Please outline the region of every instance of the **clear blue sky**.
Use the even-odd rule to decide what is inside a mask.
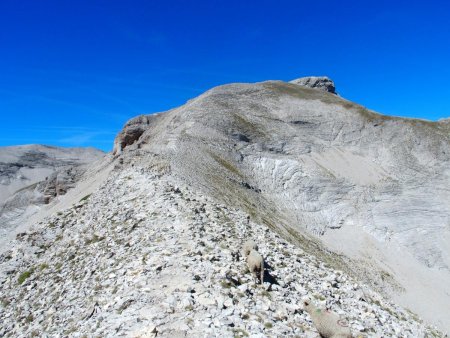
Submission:
[[[450,6],[447,1],[230,1],[136,1],[0,0],[0,145],[36,143],[66,146],[94,146],[106,150],[111,149],[114,136],[128,119],[139,114],[163,111],[178,105],[216,85],[233,82],[253,82],[271,79],[289,80],[306,75],[327,75],[334,80],[340,94],[369,108],[390,115],[417,117],[434,120],[450,116]]]

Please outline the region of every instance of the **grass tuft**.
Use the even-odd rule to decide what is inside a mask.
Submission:
[[[87,195],[80,199],[80,202],[84,201],[88,199],[90,199],[88,198],[92,195],[90,194]]]
[[[24,283],[26,279],[30,277],[33,272],[33,269],[29,269],[31,270],[28,270],[20,274],[20,276],[18,278],[18,284],[20,285]]]

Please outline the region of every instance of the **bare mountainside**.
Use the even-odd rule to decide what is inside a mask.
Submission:
[[[47,204],[56,196],[65,194],[67,190],[73,186],[84,170],[84,166],[105,156],[102,151],[92,148],[65,148],[40,145],[25,145],[19,146],[0,147],[0,230],[2,235],[8,233],[31,213],[39,211],[39,205]]]
[[[149,151],[168,156],[172,170],[190,184],[228,205],[242,208],[260,222],[293,240],[308,233],[318,238],[325,247],[353,259],[348,267],[376,287],[390,294],[403,304],[417,310],[423,317],[450,330],[447,313],[450,302],[450,127],[446,121],[436,122],[383,116],[324,90],[313,89],[293,83],[269,81],[255,84],[233,84],[214,88],[183,106],[163,114],[142,116],[130,121],[116,140],[115,150],[117,154],[127,143],[134,143],[123,156],[130,156],[136,151]]]
[[[77,185],[56,203],[27,221],[27,227],[0,256],[1,312],[4,336],[128,336],[132,337],[267,336],[316,337],[317,332],[300,302],[305,296],[347,318],[353,335],[365,337],[427,337],[444,335],[427,325],[436,325],[445,332],[450,330],[448,314],[450,299],[449,247],[450,229],[450,130],[448,122],[432,122],[383,116],[335,95],[333,81],[311,78],[292,82],[270,81],[253,84],[232,84],[214,88],[180,107],[164,113],[141,116],[129,121],[116,138],[113,153],[90,168]],[[256,240],[266,261],[266,275],[263,286],[254,285],[242,259],[235,260],[235,254],[248,237]]]

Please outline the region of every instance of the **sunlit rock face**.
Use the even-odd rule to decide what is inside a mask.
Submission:
[[[384,116],[335,95],[334,83],[328,78],[307,77],[291,82],[271,81],[253,84],[233,84],[217,87],[190,101],[182,107],[154,117],[154,121],[130,147],[124,156],[130,156],[135,151],[148,151],[163,155],[169,159],[172,172],[198,188],[231,205],[243,208],[263,221],[273,220],[272,227],[278,227],[277,220],[283,219],[289,228],[316,236],[325,246],[360,262],[352,265],[358,270],[365,265],[377,267],[363,274],[381,288],[390,289],[387,280],[397,283],[392,289],[406,289],[407,305],[420,307],[421,300],[411,300],[415,289],[420,288],[429,271],[437,274],[436,287],[447,301],[448,287],[441,283],[441,276],[449,279],[450,253],[450,146],[449,125],[446,120],[435,122]],[[436,304],[446,305],[440,296],[435,296]],[[387,272],[389,278],[382,278],[377,268]],[[417,282],[411,282],[410,271],[417,275]],[[399,263],[404,269],[394,268]]]

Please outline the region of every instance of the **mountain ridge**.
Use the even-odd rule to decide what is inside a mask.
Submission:
[[[94,148],[69,147],[65,148],[45,145],[28,144],[16,146],[0,147],[0,233],[5,236],[32,214],[39,211],[41,206],[49,203],[56,197],[64,194],[73,187],[85,171],[88,164],[101,158],[104,153]],[[0,242],[6,241],[3,235]]]
[[[303,296],[316,295],[315,300],[350,318],[352,333],[364,336],[444,336],[441,332],[427,328],[427,324],[437,325],[443,331],[448,331],[450,324],[445,316],[448,305],[449,228],[449,176],[450,138],[446,124],[383,116],[328,92],[280,81],[269,81],[255,84],[231,84],[213,88],[182,106],[156,115],[139,116],[127,122],[116,138],[113,152],[91,167],[82,180],[45,214],[36,215],[29,222],[30,228],[18,236],[12,248],[1,256],[2,299],[43,299],[38,308],[28,308],[24,302],[2,308],[1,317],[15,313],[21,321],[15,328],[9,319],[5,333],[103,334],[109,337],[119,333],[128,336],[190,336],[198,334],[229,336],[265,335],[312,336],[317,333],[299,304]],[[278,278],[280,287],[269,281],[259,288],[250,281],[242,261],[233,261],[233,254],[245,239],[256,237],[271,268],[266,272]],[[22,287],[17,287],[17,279],[30,272]],[[385,300],[391,299],[412,310],[405,310]],[[178,273],[188,285],[181,287],[177,284]],[[70,300],[60,296],[65,292],[72,294]],[[67,290],[61,279],[71,280]],[[52,307],[53,303],[59,306],[59,316]],[[273,298],[272,305],[266,305],[266,298]],[[38,319],[27,322],[29,314]]]
[[[151,145],[153,149],[170,148],[178,162],[174,169],[191,184],[198,186],[198,182],[211,182],[215,190],[220,189],[220,194],[208,191],[238,207],[244,207],[253,216],[263,215],[274,205],[290,205],[286,210],[265,215],[267,226],[288,217],[288,224],[305,223],[310,233],[320,235],[333,248],[333,238],[324,234],[347,227],[349,231],[355,231],[355,224],[362,223],[376,244],[380,241],[388,246],[390,240],[407,247],[420,262],[433,270],[448,269],[448,231],[445,219],[450,216],[446,203],[449,199],[448,183],[449,139],[448,128],[440,123],[381,115],[337,96],[321,91],[279,81],[270,81],[255,84],[234,84],[215,87],[184,105],[154,117],[160,121],[154,131],[150,126],[128,150],[133,152]],[[263,201],[256,192],[267,179],[270,201],[265,201],[265,208],[253,208]],[[396,231],[382,225],[393,220],[385,214],[402,211],[395,221],[399,227]],[[366,274],[379,285],[386,284],[375,270],[358,274]],[[429,235],[422,241],[418,241],[410,222]],[[381,257],[376,265],[385,266],[385,260],[392,266],[396,263],[378,252],[385,248],[376,250]],[[356,213],[353,203],[371,206],[367,213]],[[343,255],[361,258],[350,249],[344,248]],[[395,281],[395,269],[389,268],[388,280]],[[255,188],[236,191],[236,185]],[[445,303],[438,296],[435,300],[445,308]],[[182,141],[172,140],[170,134],[179,136]],[[309,175],[318,173],[320,178],[308,179]],[[158,134],[163,125],[167,131],[164,135]],[[306,192],[299,193],[295,187],[303,187]],[[371,255],[362,248],[362,256]],[[421,280],[425,283],[427,274],[423,273]],[[300,158],[286,160],[286,155]],[[269,178],[266,171],[268,167],[272,171]],[[361,265],[373,265],[364,260]],[[436,282],[435,288],[441,288],[440,282]],[[390,202],[394,195],[398,202]],[[285,174],[287,179],[277,180]],[[320,195],[324,202],[316,201]],[[231,176],[225,183],[223,177]],[[286,190],[286,182],[292,187]],[[422,305],[407,303],[413,307]],[[265,158],[261,163],[261,152]],[[278,200],[272,200],[278,193]],[[294,133],[286,133],[295,128]],[[419,190],[423,197],[417,196]]]

